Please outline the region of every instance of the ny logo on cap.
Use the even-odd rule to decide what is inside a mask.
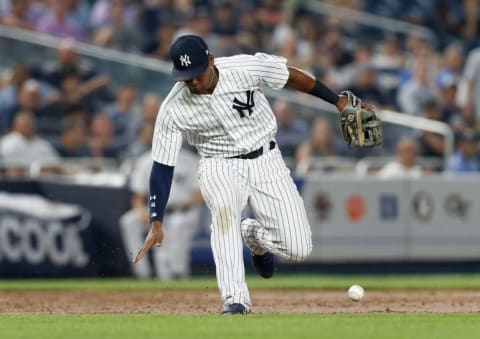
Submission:
[[[185,54],[180,56],[180,61],[182,66],[186,67],[190,65],[191,65],[191,63],[189,55]]]

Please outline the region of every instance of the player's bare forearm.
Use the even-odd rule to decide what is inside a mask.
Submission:
[[[347,97],[342,95],[337,95],[332,92],[328,87],[317,80],[313,76],[309,74],[304,71],[294,67],[288,66],[289,74],[289,78],[286,86],[308,94],[314,95],[321,98],[326,101],[331,103],[336,106],[336,107],[339,112],[343,110],[343,109],[347,103]],[[320,87],[320,94],[318,93]]]
[[[312,76],[305,72],[299,69],[294,67],[288,66],[289,74],[289,78],[287,82],[287,86],[289,87],[305,93],[309,93],[313,88],[315,84],[316,79]]]

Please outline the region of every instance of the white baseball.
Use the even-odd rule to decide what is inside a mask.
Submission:
[[[356,301],[360,301],[364,296],[364,290],[361,286],[357,285],[353,285],[349,288],[348,293],[348,295],[351,300]]]

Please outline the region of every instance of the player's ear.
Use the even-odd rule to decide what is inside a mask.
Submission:
[[[213,65],[214,64],[214,60],[215,58],[213,54],[211,52],[209,55],[209,66]]]

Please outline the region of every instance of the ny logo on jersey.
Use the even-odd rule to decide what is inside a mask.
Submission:
[[[255,106],[254,101],[253,94],[254,96],[254,91],[249,90],[247,91],[246,92],[247,101],[246,103],[242,102],[235,97],[233,101],[233,105],[232,108],[236,109],[238,112],[241,118],[242,118],[246,117],[245,116],[244,110],[248,110],[248,116],[251,116],[253,110],[251,109]]]
[[[180,58],[179,57],[182,66],[186,67],[190,65],[191,65],[191,63],[189,55],[185,54],[183,55],[181,55]]]

